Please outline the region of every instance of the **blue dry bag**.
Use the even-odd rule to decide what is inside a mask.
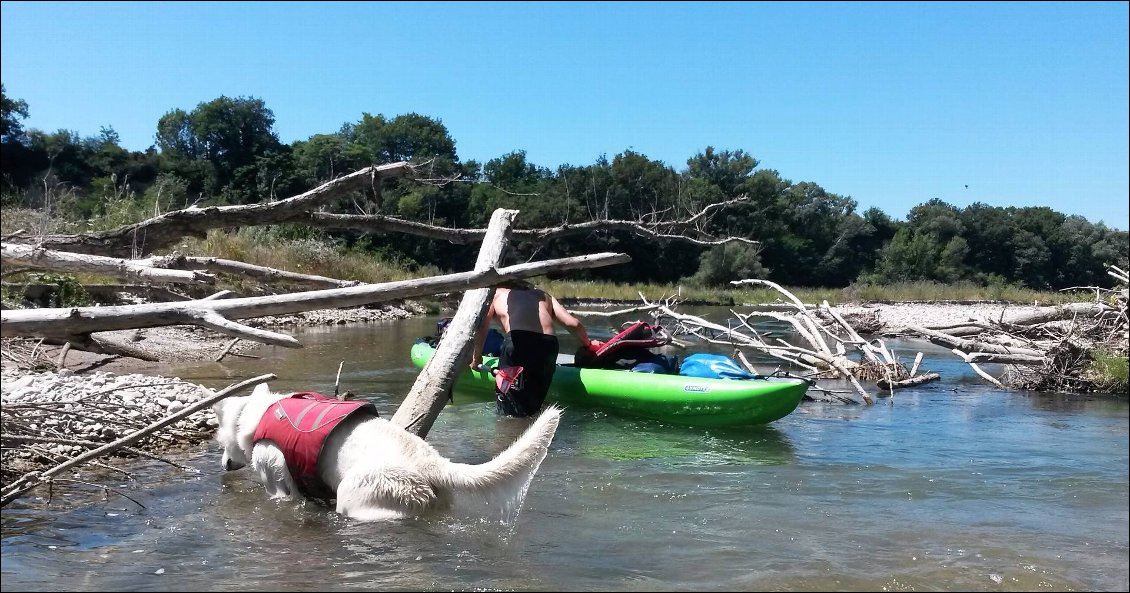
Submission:
[[[752,379],[757,377],[737,364],[734,360],[722,355],[703,353],[698,353],[687,356],[680,367],[679,374],[686,376],[703,378],[742,379]]]

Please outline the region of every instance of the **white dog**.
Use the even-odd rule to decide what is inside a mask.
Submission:
[[[456,494],[478,494],[490,499],[520,500],[548,450],[560,420],[560,409],[550,405],[514,443],[490,461],[476,465],[451,462],[421,438],[373,414],[351,413],[329,432],[316,456],[316,466],[310,470],[336,498],[336,511],[359,520],[378,520],[405,517],[449,507]],[[292,395],[271,392],[265,384],[259,384],[249,396],[225,398],[213,406],[219,422],[216,438],[223,448],[222,465],[228,471],[251,465],[272,498],[297,498],[302,493],[284,458],[283,450],[272,439],[256,438],[257,426],[269,410],[277,417],[285,417],[280,401]]]

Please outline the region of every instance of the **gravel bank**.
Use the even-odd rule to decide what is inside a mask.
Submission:
[[[907,326],[939,327],[958,324],[970,321],[1012,319],[1032,313],[1049,309],[1049,307],[1000,303],[899,303],[895,304],[873,304],[838,306],[833,309],[842,314],[877,314],[882,333],[902,333]]]

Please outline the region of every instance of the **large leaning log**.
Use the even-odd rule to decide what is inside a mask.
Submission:
[[[454,385],[457,376],[468,359],[468,351],[486,310],[493,291],[489,287],[465,291],[460,305],[437,347],[436,351],[418,376],[411,389],[393,417],[391,421],[424,439],[446,403],[446,395]],[[497,209],[493,215],[475,265],[475,271],[485,271],[500,265],[508,242],[508,235],[516,210]]]
[[[602,253],[516,265],[496,270],[472,271],[426,278],[272,296],[115,306],[0,311],[0,337],[49,337],[81,344],[94,332],[188,324],[206,327],[231,336],[288,347],[301,347],[293,337],[250,327],[230,320],[271,315],[282,315],[317,309],[351,307],[418,297],[444,292],[461,291],[492,286],[508,279],[527,278],[552,272],[601,267],[631,261],[627,254]]]

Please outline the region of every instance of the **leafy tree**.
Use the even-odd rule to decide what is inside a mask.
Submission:
[[[730,281],[749,278],[766,278],[770,276],[770,271],[762,265],[757,248],[748,244],[736,242],[732,242],[721,245],[715,246],[705,251],[701,256],[698,271],[691,277],[691,281],[706,286],[727,286]]]
[[[753,157],[742,150],[716,152],[712,146],[707,146],[705,150],[688,159],[687,164],[686,176],[691,179],[699,179],[704,180],[715,187],[727,198],[737,197],[747,189],[746,185],[759,162]]]
[[[157,128],[157,145],[169,159],[171,168],[209,195],[217,196],[227,202],[244,203],[270,198],[269,194],[264,194],[257,169],[263,162],[258,158],[272,152],[277,154],[289,150],[281,145],[273,128],[275,117],[262,100],[253,98],[231,98],[222,96],[211,101],[199,104],[190,114],[178,108],[168,112],[159,120]]]
[[[969,252],[968,242],[963,238],[964,227],[958,209],[936,198],[926,203],[915,207],[910,211],[906,225],[900,228],[881,254],[871,281],[888,282],[923,280],[933,280],[951,282],[967,278],[971,273],[964,260]]]
[[[292,146],[296,174],[309,185],[318,185],[341,175],[350,173],[370,164],[364,146],[350,141],[342,132],[333,134],[317,134],[304,141],[297,141]]]
[[[26,119],[29,115],[27,103],[21,99],[13,99],[7,95],[2,84],[0,84],[0,142],[6,145],[12,142],[18,142],[22,140],[24,135],[21,119]]]

